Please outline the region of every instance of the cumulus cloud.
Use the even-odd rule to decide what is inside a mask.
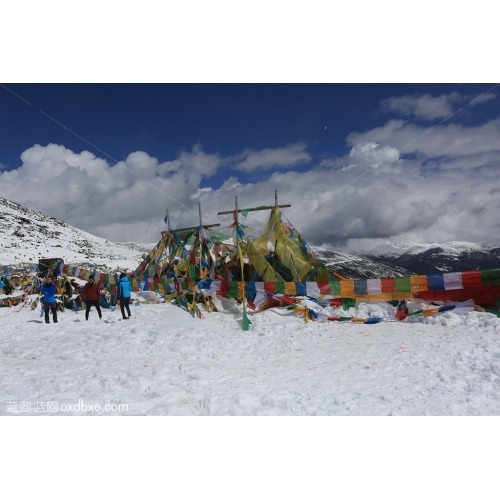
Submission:
[[[390,120],[383,126],[361,133],[352,133],[347,138],[347,144],[353,146],[370,142],[388,145],[397,149],[403,154],[415,154],[430,158],[442,157],[455,158],[486,153],[500,150],[500,120],[496,119],[479,126],[469,127],[458,124],[444,124],[430,131],[427,127],[423,127],[400,120]]]
[[[187,219],[192,204],[190,197],[198,188],[202,179],[212,175],[223,161],[216,155],[207,155],[196,145],[191,152],[183,151],[176,160],[163,163],[141,151],[131,153],[125,161],[112,166],[105,160],[87,151],[75,153],[61,145],[51,144],[47,146],[36,145],[21,154],[22,166],[14,170],[0,174],[0,188],[4,196],[47,214],[61,219],[73,225],[112,240],[137,239],[139,226],[142,241],[154,240],[153,233],[157,232],[167,205],[183,213]],[[158,223],[155,230],[145,230],[148,222],[154,220],[154,214],[158,214]]]
[[[440,118],[445,118],[451,115],[454,111],[456,104],[462,102],[463,98],[456,92],[435,97],[429,94],[419,95],[408,95],[397,97],[393,97],[386,99],[381,102],[381,107],[383,111],[390,112],[395,112],[407,116],[414,116],[421,119],[430,120],[434,120]]]
[[[112,165],[88,151],[76,153],[62,145],[50,144],[46,146],[35,145],[21,154],[22,165],[15,170],[0,172],[0,189],[3,196],[60,219],[70,224],[111,240],[123,240],[154,241],[160,235],[165,210],[168,206],[171,218],[177,226],[192,226],[198,223],[197,201],[211,199],[210,207],[204,207],[204,220],[210,223],[218,222],[215,214],[220,210],[234,206],[234,195],[241,188],[237,178],[231,177],[214,192],[212,188],[202,187],[200,182],[211,177],[222,167],[234,164],[234,157],[225,158],[218,154],[207,154],[198,143],[190,150],[182,150],[176,158],[163,163],[142,150],[130,153],[125,161]],[[282,166],[300,163],[309,157],[305,144],[297,144],[281,149],[268,149],[261,151],[246,151],[237,157],[249,167],[255,158],[261,158],[261,164]]]
[[[215,174],[219,167],[227,163],[227,160],[223,160],[220,155],[214,154],[206,154],[203,150],[200,144],[197,144],[191,152],[182,151],[180,155],[179,161],[182,166],[204,177],[210,177]]]
[[[284,148],[277,148],[273,149],[267,148],[260,151],[248,150],[243,151],[242,158],[234,165],[234,169],[249,172],[259,170],[268,170],[274,168],[286,168],[301,164],[307,163],[311,161],[311,157],[306,150],[308,144],[302,143],[291,144]]]
[[[351,163],[347,166],[343,170],[357,166],[378,169],[387,167],[394,163],[398,163],[400,159],[399,151],[390,145],[381,146],[381,145],[373,142],[357,143],[352,148],[348,157]]]
[[[481,104],[490,100],[496,97],[496,94],[492,92],[488,92],[488,93],[473,97],[472,100],[468,103],[472,106],[474,106],[478,104]]]
[[[488,92],[484,94],[475,96],[467,95],[461,95],[455,91],[449,94],[443,94],[439,96],[432,96],[431,94],[417,95],[407,95],[389,98],[382,101],[379,107],[385,112],[393,112],[404,116],[413,117],[424,120],[435,120],[449,117],[457,111],[459,106],[467,104],[474,106],[488,101],[497,96],[492,92]]]
[[[241,153],[236,164],[248,161],[243,170],[279,164],[280,151],[289,151],[287,170],[262,171],[259,182],[243,183],[234,169],[231,177],[221,180],[213,175],[223,167],[234,165],[235,159],[205,152],[199,144],[168,161],[162,162],[143,151],[132,152],[124,162],[113,165],[87,151],[76,153],[61,145],[35,146],[22,153],[22,165],[15,170],[0,172],[0,192],[6,197],[110,240],[157,241],[163,228],[163,217],[168,206],[173,227],[195,226],[198,222],[198,202],[203,206],[203,220],[208,224],[221,223],[221,229],[233,222],[231,216],[217,217],[217,212],[233,209],[236,195],[241,208],[274,204],[274,189],[278,190],[280,204],[292,203],[292,207],[284,210],[285,215],[310,244],[347,251],[367,249],[388,241],[417,243],[440,242],[451,240],[485,241],[498,232],[498,175],[500,164],[500,119],[474,127],[452,124],[440,127],[425,135],[427,129],[401,120],[391,120],[382,126],[362,133],[352,133],[346,139],[351,151],[343,157],[323,159],[314,165],[303,143],[294,147]],[[269,212],[250,212],[246,224],[261,229],[267,219]],[[312,165],[307,171],[292,167],[310,160]],[[267,152],[274,152],[274,160],[265,160]],[[262,159],[252,165],[250,159],[258,157]],[[411,146],[399,152],[403,146],[412,142]],[[359,174],[377,165],[364,175]],[[212,177],[210,188],[205,184]]]

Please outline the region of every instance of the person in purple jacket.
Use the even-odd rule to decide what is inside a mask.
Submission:
[[[57,316],[57,305],[55,297],[56,287],[51,276],[46,276],[44,284],[40,287],[40,291],[43,295],[43,304],[45,312],[45,322],[50,324],[49,315],[49,308],[52,313],[54,323],[58,323]]]

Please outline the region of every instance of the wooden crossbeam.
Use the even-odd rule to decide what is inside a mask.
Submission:
[[[200,223],[198,226],[194,227],[189,227],[177,229],[174,230],[177,232],[181,232],[190,231],[196,229],[201,226],[205,229],[213,227],[217,227],[220,226],[220,223],[214,224],[206,225],[202,223],[202,218],[201,205],[202,204],[198,203],[199,213],[199,219]],[[168,209],[167,210],[167,214],[168,228],[169,232],[171,229],[170,225],[170,221]]]
[[[173,231],[178,232],[182,232],[190,230],[196,229],[200,226],[195,226],[197,227],[192,227],[176,229]],[[220,223],[217,224],[205,225],[202,226],[204,229],[214,227],[220,226]]]
[[[238,212],[246,211],[250,212],[253,211],[268,210],[276,208],[287,208],[292,206],[289,204],[285,204],[287,205],[268,206],[257,208],[242,209],[238,209]],[[218,212],[217,215],[230,214],[234,213],[236,211],[234,210],[230,210],[232,211],[228,211]]]

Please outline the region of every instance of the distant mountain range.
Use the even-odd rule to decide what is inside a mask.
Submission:
[[[329,269],[348,279],[366,279],[392,277],[401,277],[414,274],[406,269],[390,263],[385,263],[380,260],[371,258],[367,256],[357,256],[313,247],[313,250]]]
[[[417,274],[430,274],[474,270],[490,269],[500,267],[500,247],[491,245],[479,245],[467,242],[450,241],[445,243],[437,244],[393,245],[389,244],[377,246],[369,252],[364,252],[360,255],[385,264],[399,266]]]

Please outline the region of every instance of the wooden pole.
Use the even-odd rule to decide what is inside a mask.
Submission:
[[[189,227],[176,229],[175,231],[179,233],[182,232],[190,230],[196,229],[200,226],[195,226],[197,227]],[[220,224],[219,222],[218,224],[204,225],[203,226],[204,229],[213,227],[217,227],[221,225]]]
[[[171,231],[171,227],[169,213],[168,207],[166,210],[167,220],[167,227],[169,233]]]
[[[276,206],[264,206],[262,207],[253,208],[245,209],[238,209],[238,212],[249,211],[247,212],[265,210],[270,210],[274,208],[276,208]],[[231,214],[235,211],[234,210],[228,211],[218,212],[217,215]],[[287,208],[291,207],[291,204],[288,204],[284,205],[277,205],[278,208]]]
[[[277,190],[275,190],[275,208],[278,207],[278,199]]]
[[[199,240],[200,252],[199,263],[200,281],[202,278],[202,256],[203,252],[202,239],[203,234],[202,233],[203,229],[202,220],[201,203],[198,203],[199,213],[199,225],[200,229],[199,234]],[[194,299],[194,294],[193,296],[193,301]]]
[[[238,226],[238,196],[235,196],[235,220],[236,242],[236,247],[240,246],[239,245]]]

